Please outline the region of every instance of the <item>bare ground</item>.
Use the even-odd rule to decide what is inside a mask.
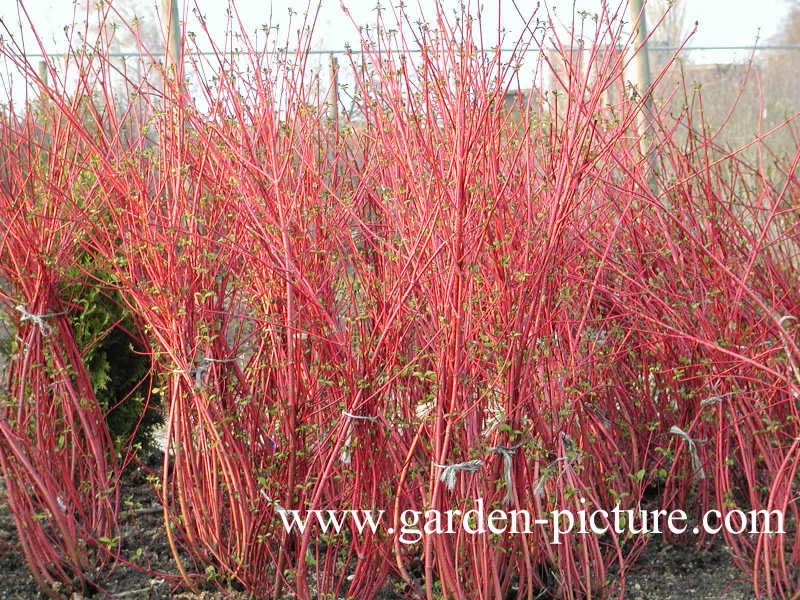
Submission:
[[[755,597],[745,575],[734,567],[725,548],[719,543],[702,552],[690,547],[668,545],[657,537],[651,541],[628,575],[624,600],[751,600]],[[123,548],[126,554],[140,553],[137,560],[156,571],[176,575],[175,567],[164,536],[162,516],[155,498],[143,474],[139,473],[131,479],[127,499],[128,512],[122,528]],[[242,592],[210,590],[196,594],[186,592],[163,579],[130,567],[118,566],[104,584],[105,590],[97,595],[125,600],[158,600],[172,598],[187,600],[220,600],[228,598],[242,600],[248,597]],[[39,591],[22,558],[15,527],[6,507],[4,503],[0,507],[0,600],[32,600],[45,597]],[[81,600],[76,594],[72,600]]]

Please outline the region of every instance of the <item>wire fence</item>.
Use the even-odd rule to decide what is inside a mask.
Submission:
[[[738,45],[727,45],[681,46],[648,46],[648,52],[663,53],[722,52],[754,52],[788,50],[800,50],[800,44]],[[343,48],[339,49],[309,49],[306,53],[310,55],[338,55],[363,54],[367,51],[357,48]],[[45,54],[40,52],[25,53],[27,59],[56,58],[65,58],[75,53],[54,52]],[[105,54],[112,58],[128,58],[147,57],[146,53],[130,51],[131,52],[109,52]],[[190,54],[198,56],[217,56],[219,52],[207,50],[209,51],[189,51]],[[284,50],[264,50],[263,55],[280,55],[285,54]],[[538,53],[543,50],[538,47],[521,50],[525,53]],[[589,52],[592,48],[584,46],[579,48],[566,49],[570,51],[582,51]],[[505,53],[520,52],[520,50],[508,47],[499,50]],[[375,49],[367,52],[374,54],[379,54],[389,52],[387,50]],[[226,54],[243,55],[248,53],[243,51],[231,51]],[[421,53],[421,49],[408,49],[405,53]],[[486,52],[494,52],[494,49],[487,49]]]
[[[768,44],[758,45],[733,44],[713,46],[648,46],[650,72],[662,75],[656,96],[668,99],[675,111],[689,107],[701,112],[703,125],[712,130],[724,126],[719,139],[729,146],[745,145],[754,137],[777,126],[800,111],[800,79],[796,65],[800,63],[800,44]],[[306,51],[304,84],[309,88],[309,96],[317,98],[319,105],[326,105],[345,118],[356,118],[359,99],[355,84],[355,69],[363,68],[366,51],[360,48],[317,49]],[[292,54],[281,50],[264,49],[256,54],[242,51],[211,52],[196,50],[185,52],[187,85],[201,107],[204,101],[202,87],[214,80],[216,72],[228,69],[245,75],[265,63],[275,70],[291,68]],[[5,70],[0,62],[1,103],[23,105],[39,93],[31,81],[31,71],[37,71],[41,80],[61,79],[60,85],[67,85],[75,70],[70,64],[81,60],[80,53],[34,53],[25,53],[24,61],[29,67],[27,74],[6,61]],[[520,68],[514,70],[515,82],[499,82],[515,93],[553,89],[556,79],[553,67],[558,61],[546,56],[557,51],[537,46],[521,51],[511,48],[500,49],[501,55],[519,61]],[[164,58],[163,50],[150,54],[126,51],[112,51],[102,53],[115,64],[120,86],[126,80],[152,79],[154,88],[158,87],[160,64]],[[792,152],[797,146],[791,126],[776,146],[780,152]],[[588,46],[565,50],[567,54],[594,51]],[[386,50],[370,49],[369,54],[379,56]],[[403,52],[410,55],[419,55],[421,49]]]

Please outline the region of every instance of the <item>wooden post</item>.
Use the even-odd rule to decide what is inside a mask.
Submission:
[[[631,22],[635,28],[633,37],[634,45],[638,50],[633,58],[634,68],[634,77],[633,81],[639,94],[644,95],[650,87],[652,80],[649,63],[648,39],[648,33],[646,17],[643,5],[643,0],[630,0],[630,12]]]
[[[174,67],[174,73],[176,77],[182,77],[181,60],[181,32],[179,24],[179,14],[177,0],[161,0],[163,25],[166,36],[166,44],[167,58],[166,69],[168,73]]]
[[[47,63],[43,60],[38,62],[38,74],[40,79],[45,88],[48,84],[48,74]]]
[[[48,94],[47,90],[48,84],[48,66],[45,60],[41,60],[38,64],[38,74],[40,82],[39,101],[42,108],[48,105]]]
[[[329,68],[330,72],[330,84],[327,103],[327,115],[331,122],[333,127],[338,129],[338,106],[339,102],[338,93],[338,79],[339,67],[338,62],[334,54],[330,54]]]
[[[635,54],[633,58],[633,84],[635,88],[635,93],[642,98],[641,108],[636,116],[636,124],[641,154],[646,158],[649,169],[648,182],[651,192],[656,190],[655,174],[656,159],[653,154],[649,138],[650,133],[649,116],[652,106],[652,100],[650,89],[652,81],[649,62],[647,21],[642,0],[630,0],[629,4],[631,20],[634,27],[633,40]]]

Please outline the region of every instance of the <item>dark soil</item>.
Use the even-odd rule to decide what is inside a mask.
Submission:
[[[167,574],[175,571],[163,532],[161,510],[143,472],[137,468],[130,475],[124,498],[124,509],[121,532],[124,554],[132,556],[141,548],[136,560],[139,564],[148,565],[153,572],[162,571]],[[0,572],[4,576],[0,580],[0,600],[46,598],[39,591],[35,582],[25,565],[19,545],[18,536],[7,506],[4,502],[0,507]],[[115,568],[103,584],[108,594],[119,598],[142,599],[173,598],[169,585],[164,580],[129,566],[127,568],[120,565]]]
[[[119,565],[103,583],[105,591],[98,595],[125,600],[158,600],[172,598],[187,600],[243,600],[249,596],[240,592],[224,592],[213,590],[197,593],[186,592],[175,582],[177,573],[163,531],[163,520],[159,505],[143,471],[138,470],[129,478],[122,531],[124,553],[129,556],[137,555],[137,564],[148,565],[151,573]],[[703,552],[690,547],[668,545],[658,538],[653,538],[629,573],[624,596],[625,600],[749,600],[755,598],[744,574],[733,567],[728,553],[720,543]],[[22,558],[15,529],[6,505],[0,506],[0,599],[32,600],[45,597],[39,591]],[[82,600],[82,596],[75,594],[71,600]],[[156,571],[165,574],[161,577],[151,575]]]
[[[710,550],[700,551],[690,546],[673,546],[666,544],[658,537],[650,541],[637,562],[628,574],[624,599],[632,600],[755,600],[751,582],[747,581],[746,574],[734,567],[729,554],[719,541]]]

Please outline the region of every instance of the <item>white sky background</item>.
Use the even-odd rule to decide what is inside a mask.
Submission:
[[[689,46],[753,46],[758,38],[760,45],[769,43],[769,38],[779,30],[780,20],[789,8],[789,0],[681,0],[689,30],[697,20],[698,30],[689,42]],[[57,53],[66,51],[64,27],[73,22],[74,4],[68,0],[22,0],[48,52]],[[339,0],[323,0],[316,26],[313,45],[314,49],[341,50],[348,44],[355,48],[359,46],[359,35],[353,24],[341,9]],[[307,0],[236,0],[237,9],[248,30],[253,31],[270,22],[281,25],[281,34],[287,34],[289,8],[300,14],[308,8]],[[512,0],[484,0],[483,6],[485,30],[494,31],[498,22],[507,30],[508,46],[515,40],[521,31],[521,22]],[[222,44],[226,25],[227,0],[197,0],[215,40]],[[600,0],[542,0],[541,4],[551,9],[557,21],[566,26],[572,21],[573,9],[597,12],[601,4]],[[354,20],[363,25],[374,24],[377,0],[345,0]],[[715,52],[694,52],[686,57],[694,62],[729,62],[746,60],[750,53],[746,51],[719,51]],[[0,17],[15,36],[19,36],[20,20],[16,0],[0,0]],[[152,19],[157,23],[161,0],[115,0],[134,4],[143,19]],[[197,32],[201,41],[203,36],[191,9],[196,3],[192,0],[188,5],[182,0],[178,0],[182,20],[187,19],[187,30]],[[428,17],[432,17],[431,0],[405,0],[410,14],[418,14],[422,5]],[[38,49],[23,16],[22,35],[29,53],[37,53]],[[516,5],[531,12],[537,0],[516,0]],[[6,88],[7,72],[0,62],[0,88]],[[621,0],[610,0],[612,12]],[[487,48],[493,46],[497,39],[485,40]],[[457,0],[445,1],[448,6],[458,6]],[[380,0],[386,6],[399,0]],[[1,90],[0,101],[7,95]],[[298,23],[300,17],[294,16],[294,24]],[[540,14],[545,18],[546,12],[540,9]],[[474,7],[478,4],[473,0],[469,3]],[[15,96],[19,82],[15,83]]]
[[[788,9],[788,0],[682,0],[687,21],[699,23],[698,30],[690,44],[695,46],[753,45],[760,30],[762,43],[777,31],[781,18]],[[74,5],[68,0],[23,0],[23,4],[30,13],[36,27],[50,52],[64,51],[64,26],[72,22]],[[327,49],[343,49],[346,43],[356,45],[358,36],[349,20],[343,13],[338,0],[323,0],[315,34],[316,47]],[[303,1],[270,1],[239,0],[236,5],[245,22],[255,28],[268,22],[271,14],[274,23],[288,23],[287,18],[290,7],[297,12],[305,12],[307,4]],[[512,0],[483,1],[487,23],[496,23],[499,6],[503,24],[513,34],[519,31],[517,14]],[[226,18],[227,0],[200,0],[196,3],[208,18],[208,23],[216,35],[223,35]],[[344,0],[357,23],[368,24],[374,21],[376,0]],[[13,0],[0,0],[0,16],[12,31],[18,30],[17,3]],[[543,0],[542,4],[552,8],[563,23],[570,23],[573,0]],[[599,0],[575,0],[576,10],[598,11]],[[133,0],[142,12],[155,11],[161,4],[152,0]],[[188,29],[198,30],[197,24],[190,11],[182,11],[181,18],[188,18]],[[535,6],[535,0],[518,0],[516,4],[523,9]],[[417,1],[407,0],[410,12],[417,13]],[[422,7],[433,3],[421,0]],[[391,5],[391,0],[384,0],[384,5]],[[183,0],[179,0],[179,4],[183,10]]]

